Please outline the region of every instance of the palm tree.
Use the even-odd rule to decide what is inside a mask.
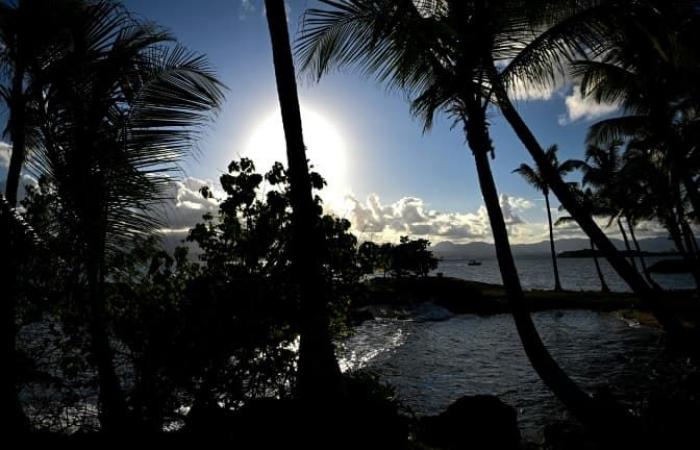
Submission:
[[[670,2],[648,1],[637,4],[634,13],[621,16],[618,20],[618,30],[609,36],[600,49],[589,58],[573,62],[573,75],[581,79],[581,93],[598,101],[619,103],[627,115],[597,122],[590,130],[589,143],[598,144],[615,139],[633,138],[665,153],[667,167],[684,188],[693,207],[696,218],[700,218],[700,197],[694,177],[698,167],[690,165],[690,150],[681,133],[685,128],[684,123],[695,120],[700,99],[695,81],[699,73],[700,54],[697,50],[697,32],[700,16],[693,2]]]
[[[549,188],[540,171],[524,163],[512,172],[519,174],[532,186],[544,194],[546,210],[547,210],[551,254],[555,281],[555,291],[562,291],[559,275],[554,241],[554,237],[549,196]],[[554,145],[547,149],[546,154],[548,160],[551,167],[555,168],[559,176],[563,178],[564,176],[580,167],[580,161],[568,160],[560,164],[557,155],[558,147]]]
[[[486,1],[452,1],[438,2],[343,0],[325,2],[331,9],[311,9],[306,12],[305,27],[297,48],[303,67],[319,78],[334,66],[359,65],[362,71],[403,90],[413,98],[411,107],[414,114],[422,118],[426,130],[430,129],[436,112],[442,111],[462,125],[468,145],[474,158],[480,186],[490,221],[502,278],[520,339],[533,367],[545,383],[579,419],[601,430],[611,431],[604,417],[627,417],[620,409],[607,410],[582,391],[561,369],[544,346],[524,303],[523,294],[510,247],[506,228],[489,162],[494,150],[489,133],[486,112],[492,97],[491,69],[494,58],[512,57],[512,47],[508,44],[522,25],[511,16],[497,16]],[[492,2],[502,7],[508,2]]]
[[[284,0],[266,0],[265,5],[272,46],[277,87],[286,141],[290,183],[290,195],[293,212],[293,243],[294,267],[300,290],[301,305],[298,392],[299,397],[305,400],[328,402],[338,398],[343,390],[339,366],[335,357],[333,344],[330,335],[326,293],[320,266],[321,235],[312,194],[312,189],[305,149],[293,61],[287,28]]]
[[[12,143],[12,153],[5,188],[5,196],[10,206],[16,207],[20,174],[27,152],[27,143],[32,141],[32,104],[39,99],[43,83],[41,72],[47,68],[65,46],[65,24],[78,6],[77,0],[20,0],[14,4],[4,3],[0,4],[0,61],[4,74],[4,82],[0,94],[9,111],[9,117],[5,134]]]
[[[665,155],[657,149],[649,148],[646,142],[634,139],[628,143],[624,156],[625,163],[622,171],[629,174],[625,179],[625,186],[630,190],[635,189],[632,196],[636,200],[628,215],[629,221],[630,234],[637,249],[640,250],[634,231],[636,223],[641,220],[655,220],[662,224],[668,232],[678,251],[686,261],[695,280],[697,286],[700,286],[700,274],[697,268],[692,232],[688,233],[688,222],[686,218],[686,207],[687,201],[682,198],[680,187],[667,165]],[[644,258],[640,254],[640,261],[644,271],[648,273]],[[691,238],[689,243],[687,237]]]
[[[164,189],[176,171],[179,158],[190,151],[198,130],[209,120],[211,111],[218,107],[222,99],[222,87],[203,57],[169,44],[174,38],[153,24],[138,22],[119,4],[106,0],[84,5],[80,15],[68,26],[74,45],[54,64],[40,113],[41,140],[33,163],[54,185],[64,212],[61,226],[68,232],[62,236],[75,242],[74,252],[81,265],[87,287],[87,305],[91,350],[98,371],[100,418],[103,429],[109,432],[123,428],[127,419],[127,406],[113,363],[113,353],[110,345],[108,313],[104,292],[104,282],[109,270],[106,261],[109,255],[122,251],[136,235],[151,231],[160,224],[152,212],[164,197]]]
[[[580,203],[590,210],[596,216],[604,216],[609,214],[609,211],[604,207],[599,206],[604,203],[594,198],[596,197],[589,188],[582,191],[576,189],[577,194],[580,198]],[[596,270],[601,286],[601,292],[605,293],[609,293],[610,289],[603,275],[598,258],[598,252],[592,239],[589,239],[590,249]],[[557,219],[554,225],[557,226],[570,223],[575,222],[574,218],[570,216],[562,216]],[[564,209],[560,205],[560,210]]]
[[[20,251],[19,240],[14,232],[12,208],[16,207],[20,175],[27,151],[27,144],[33,142],[31,106],[41,91],[41,70],[45,69],[59,51],[63,43],[61,31],[74,8],[74,0],[53,1],[47,0],[21,0],[13,4],[4,2],[0,4],[0,67],[2,71],[0,95],[8,110],[9,116],[4,134],[13,145],[5,186],[4,198],[0,192],[0,200],[6,209],[1,218],[10,222],[1,224],[3,232],[0,236],[0,254],[4,255],[3,260],[4,266],[0,274],[0,283],[5,289],[3,303],[3,324],[2,359],[9,362],[8,373],[3,382],[3,404],[13,405],[9,429],[16,431],[26,429],[27,421],[17,397],[15,382],[16,378],[15,349],[15,296],[17,263]]]
[[[552,85],[557,79],[557,75],[565,71],[571,60],[603,47],[608,36],[616,34],[619,29],[618,18],[634,16],[636,12],[631,6],[645,5],[645,2],[636,2],[632,5],[625,1],[610,0],[604,1],[560,3],[554,6],[554,14],[535,12],[541,18],[535,21],[529,35],[519,41],[523,43],[515,56],[507,62],[507,66],[499,72],[496,57],[490,67],[493,93],[501,112],[537,164],[549,186],[562,204],[606,258],[613,268],[654,315],[677,344],[685,345],[692,340],[677,317],[671,313],[656,293],[638,272],[620,253],[594,220],[590,210],[582,205],[553,168],[548,166],[545,153],[534,135],[517,111],[509,97],[508,89],[531,85]],[[531,6],[534,12],[539,8]]]
[[[671,337],[682,346],[687,342],[685,329],[640,275],[621,254],[593,219],[591,212],[578,203],[568,186],[547,163],[545,152],[510,100],[508,89],[533,83],[540,84],[553,81],[557,72],[567,67],[567,62],[589,49],[598,48],[606,33],[616,29],[615,24],[608,23],[610,18],[629,13],[626,2],[593,0],[572,2],[503,0],[490,2],[470,2],[463,9],[469,9],[473,19],[481,24],[483,48],[476,50],[477,40],[472,40],[468,50],[479,55],[483,64],[479,77],[486,82],[482,92],[493,98],[501,112],[538,166],[552,191],[621,277],[649,308]],[[426,76],[410,58],[417,48],[410,41],[411,36],[425,48],[432,45],[428,59],[437,65],[453,63],[452,51],[445,40],[426,42],[437,17],[452,7],[461,8],[453,1],[402,1],[397,4],[364,0],[347,0],[339,1],[321,0],[336,10],[314,10],[309,17],[306,37],[298,48],[302,57],[314,54],[314,45],[303,45],[315,39],[325,47],[324,51],[315,53],[316,58],[306,58],[306,68],[319,77],[332,65],[365,64],[365,73],[376,73],[379,80],[395,80],[398,86],[409,89],[428,86]],[[342,57],[328,48],[341,48],[350,38],[359,43],[353,48],[346,48]],[[404,52],[407,56],[402,63],[391,55],[392,49]],[[387,44],[387,37],[395,38],[394,48]],[[439,94],[441,89],[433,89],[433,94]],[[477,3],[480,8],[470,8]]]

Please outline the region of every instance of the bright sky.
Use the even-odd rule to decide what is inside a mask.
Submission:
[[[361,238],[397,239],[400,234],[425,235],[433,241],[491,240],[472,159],[460,127],[450,130],[450,119],[440,118],[432,131],[424,135],[419,121],[412,118],[405,98],[370,79],[349,72],[332,74],[317,84],[301,79],[300,94],[309,156],[329,182],[328,205],[336,214],[352,220]],[[202,210],[213,206],[199,203],[195,192],[202,182],[217,183],[231,159],[245,154],[262,164],[284,157],[284,148],[278,113],[270,44],[262,0],[125,0],[128,9],[170,29],[186,47],[206,54],[222,80],[229,88],[223,110],[200,145],[200,155],[185,162],[187,179],[178,184],[176,207],[195,210],[173,213],[173,228],[185,227],[189,221],[179,216],[199,217]],[[540,241],[546,238],[544,199],[517,175],[510,172],[523,162],[532,163],[529,156],[509,128],[496,113],[491,113],[491,130],[496,149],[493,171],[514,242]],[[544,146],[559,144],[561,159],[582,157],[584,135],[592,120],[609,110],[582,101],[570,84],[545,99],[519,102],[522,114]],[[297,35],[301,16],[306,8],[319,6],[315,0],[292,0],[287,2],[291,38]]]

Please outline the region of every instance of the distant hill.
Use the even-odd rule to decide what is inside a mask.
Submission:
[[[432,246],[431,249],[435,255],[445,260],[466,259],[475,259],[495,257],[495,248],[493,244],[484,242],[475,242],[464,244],[457,244],[448,241],[444,241]],[[520,244],[512,245],[513,256],[530,256],[548,254],[550,250],[548,240],[532,244]],[[673,246],[670,240],[664,237],[642,239],[638,242],[644,252],[673,252]],[[557,253],[564,252],[573,252],[591,248],[588,239],[576,238],[556,240],[555,244]],[[613,244],[619,249],[624,249],[624,242],[618,239],[612,239]]]

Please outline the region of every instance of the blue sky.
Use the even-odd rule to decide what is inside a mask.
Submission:
[[[434,240],[488,240],[488,230],[478,231],[478,223],[470,233],[449,233],[445,227],[469,226],[484,219],[475,170],[460,127],[450,130],[450,120],[440,117],[431,133],[423,134],[421,123],[410,116],[407,100],[398,92],[389,92],[375,81],[351,72],[330,74],[318,84],[300,79],[300,97],[302,106],[324,119],[341,139],[344,147],[345,162],[336,170],[344,172],[343,194],[349,194],[352,201],[330,205],[335,212],[356,222],[359,231],[374,230],[372,237],[391,239],[399,234],[418,234],[419,230],[429,231],[424,225],[439,221],[444,232],[433,231],[425,235]],[[215,182],[232,159],[248,152],[251,137],[264,121],[275,115],[277,103],[270,45],[262,0],[125,0],[126,6],[138,15],[170,29],[180,42],[192,50],[205,53],[228,89],[225,105],[201,143],[198,157],[187,160],[184,166],[191,185],[196,187],[196,180]],[[538,240],[544,236],[545,209],[540,196],[511,171],[523,162],[532,163],[529,156],[507,125],[494,111],[490,117],[496,152],[493,168],[499,191],[509,197],[511,205],[504,212],[513,216],[511,232],[514,241]],[[591,117],[606,110],[573,97],[570,85],[552,94],[549,100],[519,102],[520,111],[543,145],[559,144],[561,159],[582,157],[584,136]],[[292,0],[288,2],[290,33],[295,37],[304,9],[319,5],[315,0]],[[320,133],[322,142],[325,134],[306,123],[306,135]],[[334,149],[324,153],[328,165]],[[568,114],[584,116],[572,122]],[[257,152],[269,151],[262,147]],[[372,195],[376,201],[367,201]]]

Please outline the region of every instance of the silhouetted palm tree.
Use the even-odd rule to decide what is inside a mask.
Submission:
[[[76,5],[73,0],[20,0],[14,3],[0,2],[0,67],[2,71],[0,95],[7,108],[8,120],[4,134],[13,145],[5,185],[3,208],[12,208],[16,206],[21,172],[26,156],[28,143],[32,144],[32,103],[36,101],[41,92],[42,82],[42,73],[56,56],[64,43],[61,31]],[[15,388],[15,333],[16,274],[20,250],[19,245],[20,240],[13,234],[14,226],[10,223],[3,223],[2,228],[4,232],[0,235],[0,252],[3,256],[3,266],[0,271],[0,285],[4,288],[2,320],[3,336],[1,358],[9,363],[7,373],[3,379],[2,394],[3,404],[12,405],[8,429],[16,431],[26,428],[27,420],[17,399]],[[8,210],[1,216],[10,221],[13,214]]]
[[[533,13],[541,18],[528,37],[521,39],[523,46],[499,74],[495,59],[491,69],[494,81],[493,90],[500,110],[537,164],[551,189],[562,204],[605,257],[613,268],[643,302],[648,305],[656,318],[675,341],[683,345],[689,341],[687,333],[678,318],[670,312],[659,296],[617,249],[593,219],[591,212],[578,202],[563,180],[557,176],[553,168],[547,167],[545,154],[534,135],[519,115],[508,96],[508,89],[547,85],[551,87],[570,66],[570,61],[583,57],[604,47],[607,40],[619,32],[620,17],[635,16],[637,7],[644,8],[649,2],[608,1],[561,2],[553,7],[556,14]],[[537,7],[533,5],[533,11],[537,11]]]
[[[555,291],[561,291],[562,289],[559,274],[556,254],[549,196],[549,188],[540,171],[531,167],[526,164],[522,164],[513,172],[519,174],[532,186],[544,194],[545,202],[545,206],[547,211],[551,254],[555,281]],[[575,170],[581,166],[580,162],[575,160],[567,160],[560,164],[557,155],[558,147],[554,145],[547,149],[546,154],[548,160],[551,167],[555,168],[558,174],[561,178]]]
[[[294,270],[299,283],[301,304],[299,361],[298,370],[298,395],[305,400],[328,402],[338,398],[342,393],[342,383],[329,328],[328,301],[320,266],[320,245],[321,233],[319,228],[306,155],[293,61],[289,40],[284,0],[266,0],[265,5],[271,39],[277,87],[287,147],[294,234],[293,240]]]
[[[622,141],[614,141],[604,148],[591,145],[587,147],[585,154],[585,162],[580,163],[583,172],[582,185],[595,189],[595,198],[598,202],[602,202],[602,207],[609,211],[609,219],[608,227],[613,221],[617,223],[619,230],[624,241],[627,252],[632,251],[621,219],[628,214],[629,197],[628,186],[624,181],[622,172],[623,162],[620,149],[622,145]],[[630,261],[636,271],[636,265],[634,261],[634,257],[630,255]]]
[[[209,119],[211,111],[218,107],[222,99],[222,87],[203,57],[169,45],[173,38],[153,24],[136,21],[120,4],[110,1],[89,3],[69,27],[72,39],[81,45],[73,45],[53,67],[40,114],[41,139],[33,163],[54,185],[63,210],[61,226],[64,238],[74,243],[74,253],[85,275],[88,301],[87,310],[92,353],[98,372],[101,425],[106,432],[123,428],[127,419],[126,403],[113,363],[113,354],[109,341],[109,324],[104,292],[104,282],[108,272],[106,256],[124,250],[136,235],[153,230],[159,225],[152,208],[160,203],[180,157],[190,152],[197,132]]]
[[[600,102],[618,103],[627,115],[601,121],[592,126],[588,138],[590,143],[600,145],[613,140],[632,138],[664,153],[668,170],[672,171],[677,181],[684,187],[693,207],[696,218],[700,218],[700,196],[694,176],[699,167],[689,164],[693,161],[690,155],[692,149],[682,135],[683,124],[697,119],[697,109],[700,104],[696,80],[700,73],[700,53],[697,48],[700,15],[694,2],[668,1],[635,2],[631,12],[614,18],[617,26],[614,33],[610,33],[598,50],[587,59],[574,61],[572,74],[581,80],[581,93]]]
[[[636,248],[640,250],[634,231],[637,222],[644,220],[650,221],[655,220],[664,226],[669,233],[678,251],[686,261],[695,280],[697,286],[700,286],[700,273],[695,262],[696,258],[692,233],[688,233],[687,202],[681,194],[681,187],[674,179],[674,175],[668,169],[664,153],[657,149],[648,147],[646,142],[635,140],[629,142],[624,154],[625,163],[623,168],[625,188],[629,191],[630,203],[628,210],[629,227],[631,236]],[[644,271],[648,273],[644,258],[640,254],[640,261]]]
[[[582,191],[577,189],[576,191],[579,198],[579,202],[591,211],[594,216],[604,216],[609,214],[609,212],[604,206],[600,206],[603,202],[596,200],[594,195],[590,189],[586,189]],[[610,292],[610,288],[605,280],[598,258],[598,252],[592,239],[589,239],[590,248],[591,250],[595,268],[601,285],[601,290],[604,294]],[[570,216],[560,216],[554,224],[556,226],[577,222]],[[563,209],[560,205],[560,210]]]
[[[609,429],[605,418],[611,415],[626,416],[620,411],[604,410],[569,378],[556,363],[543,344],[524,303],[523,294],[509,243],[508,236],[488,158],[494,151],[489,133],[486,111],[491,100],[494,60],[511,58],[518,46],[511,45],[513,38],[527,25],[515,19],[518,15],[495,15],[491,2],[475,1],[414,2],[410,0],[397,1],[329,0],[322,2],[332,9],[311,9],[306,12],[305,26],[297,49],[304,69],[312,72],[317,79],[334,66],[358,65],[362,71],[403,90],[413,98],[411,111],[424,120],[425,129],[430,129],[436,112],[443,111],[463,126],[467,142],[474,157],[481,190],[489,217],[501,274],[518,332],[532,365],[543,380],[573,413],[583,421],[596,427]],[[527,8],[523,2],[493,2],[499,7],[511,6],[518,14]]]

